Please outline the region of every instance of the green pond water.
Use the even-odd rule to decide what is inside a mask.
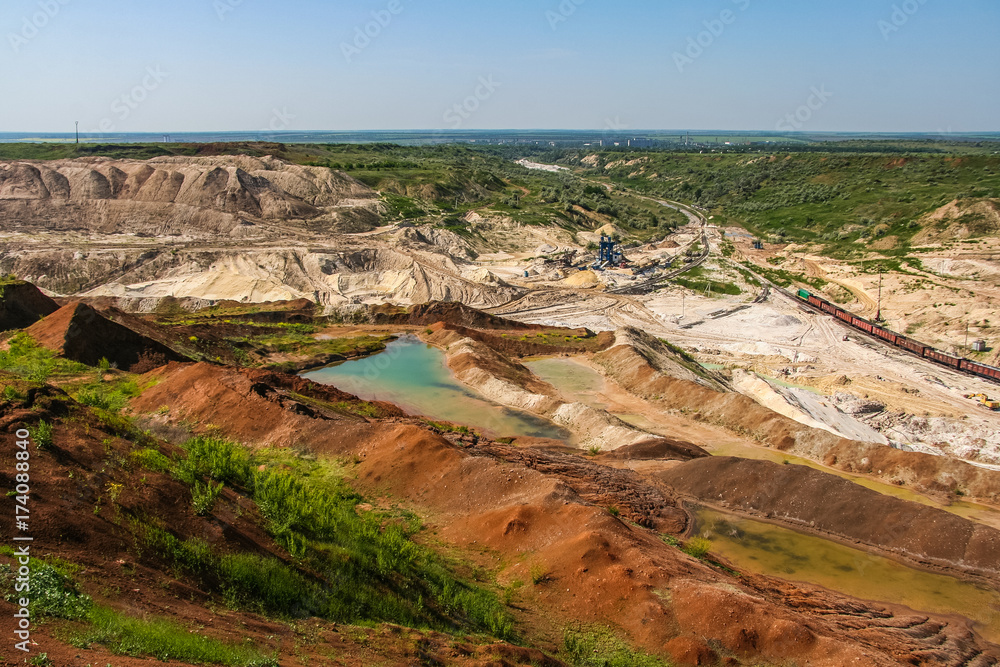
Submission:
[[[1000,593],[951,577],[911,568],[890,559],[804,533],[704,508],[695,510],[696,533],[713,541],[712,551],[731,561],[739,570],[815,584],[859,598],[879,602],[901,604],[921,612],[961,615],[976,622],[977,631],[992,642],[1000,641]]]
[[[548,420],[520,411],[509,409],[487,401],[459,383],[446,366],[443,352],[408,335],[388,344],[384,352],[367,358],[350,361],[302,374],[305,378],[335,387],[365,400],[390,401],[412,414],[458,423],[498,436],[526,436],[571,440],[571,434]]]
[[[605,381],[602,375],[585,365],[568,358],[548,358],[524,362],[525,366],[541,379],[553,385],[565,399],[571,402],[577,402],[600,409],[607,409],[608,405],[598,398],[598,394],[604,389]]]

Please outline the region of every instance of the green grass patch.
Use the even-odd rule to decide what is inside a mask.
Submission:
[[[174,622],[163,619],[145,619],[133,617],[103,606],[95,606],[86,617],[90,627],[71,634],[70,643],[81,648],[94,644],[103,645],[114,654],[138,657],[150,656],[164,662],[175,661],[190,664],[206,664],[239,667],[277,667],[278,663],[274,658],[265,655],[249,643],[228,643],[207,637]]]
[[[567,628],[564,632],[561,656],[576,667],[670,667],[671,663],[633,648],[605,628],[577,629]]]
[[[514,637],[513,622],[495,593],[458,579],[438,556],[409,538],[421,527],[413,515],[380,511],[359,512],[355,509],[364,500],[346,484],[342,464],[284,450],[249,451],[240,445],[220,438],[196,437],[185,445],[187,457],[176,462],[174,476],[192,487],[196,509],[209,513],[218,496],[207,498],[222,483],[245,494],[256,504],[268,533],[292,556],[289,562],[265,555],[218,553],[199,540],[183,540],[148,522],[137,522],[134,528],[140,551],[160,555],[222,597],[231,606],[288,618],[315,616],[339,622],[360,623],[390,622],[408,626],[448,630],[464,627],[505,639]]]
[[[8,371],[19,377],[32,381],[41,383],[48,382],[50,378],[70,376],[85,372],[90,369],[82,364],[57,357],[51,350],[41,347],[27,334],[23,332],[19,332],[9,339],[9,349],[5,351],[0,351],[0,370]]]
[[[22,592],[14,591],[14,574],[10,565],[0,566],[0,575],[9,582],[9,588],[12,592],[5,595],[6,601],[13,602],[22,597],[26,597],[30,600],[29,609],[33,619],[55,618],[73,620],[85,617],[94,605],[92,599],[81,592],[72,577],[72,568],[62,564],[51,564],[39,559],[30,558],[30,591]],[[13,552],[4,551],[5,555],[13,556]]]
[[[675,283],[695,292],[722,295],[729,295],[736,296],[742,294],[742,291],[735,283],[721,282],[710,280],[701,280],[683,277],[678,277],[674,279]]]

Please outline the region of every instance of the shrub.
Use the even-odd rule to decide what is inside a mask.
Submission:
[[[28,429],[37,448],[43,451],[51,447],[53,443],[53,425],[44,420],[40,420],[35,427]]]
[[[54,567],[36,559],[32,559],[30,610],[32,614],[40,617],[59,618],[74,620],[86,616],[93,604],[92,599],[80,592],[76,584],[68,575]],[[5,597],[9,602],[16,599],[15,594],[11,593]]]
[[[711,541],[705,538],[699,537],[695,537],[688,541],[682,550],[693,557],[701,559],[706,556],[712,547]]]
[[[156,449],[150,448],[143,448],[132,451],[131,456],[135,463],[142,467],[155,472],[166,472],[172,468],[173,464],[169,458]]]
[[[210,480],[204,484],[200,481],[196,481],[192,488],[192,499],[195,512],[199,517],[209,513],[220,495],[223,488],[224,484],[220,482],[215,486]]]
[[[2,395],[3,401],[25,401],[27,398],[27,393],[19,390],[11,384],[4,387]]]
[[[184,446],[187,452],[187,458],[178,465],[176,476],[187,484],[192,485],[200,478],[206,476],[217,481],[244,488],[250,489],[254,479],[252,455],[242,446],[223,439],[207,436],[199,436],[188,441]]]

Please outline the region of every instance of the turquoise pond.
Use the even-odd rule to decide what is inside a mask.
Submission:
[[[570,440],[571,434],[548,420],[520,411],[507,408],[488,401],[459,383],[445,364],[444,352],[411,336],[404,336],[388,344],[385,352],[363,359],[350,361],[302,374],[306,378],[322,384],[331,385],[365,400],[376,400],[394,403],[411,414],[458,423],[501,437],[526,436]]]

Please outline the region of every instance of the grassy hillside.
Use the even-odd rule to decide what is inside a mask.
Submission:
[[[887,238],[881,249],[897,254],[906,252],[910,240],[922,229],[921,217],[954,200],[1000,199],[1000,155],[905,154],[893,155],[875,153],[852,155],[813,153],[737,155],[651,153],[631,155],[623,165],[621,153],[609,152],[589,156],[579,153],[562,157],[563,162],[587,173],[642,192],[693,203],[711,210],[719,221],[740,224],[757,235],[773,241],[821,243],[831,255],[845,256],[869,247],[868,243]]]
[[[974,143],[853,141],[804,144],[775,154],[759,145],[720,147],[718,152],[599,150],[595,152],[534,146],[491,146],[449,145],[406,147],[390,144],[281,144],[271,143],[110,145],[0,144],[0,159],[51,159],[95,155],[143,159],[161,155],[211,155],[226,154],[273,155],[296,163],[344,171],[382,193],[388,210],[387,221],[430,223],[462,233],[468,231],[467,213],[504,215],[527,224],[560,226],[572,232],[595,229],[611,222],[642,241],[663,235],[686,221],[682,215],[636,196],[632,192],[688,202],[711,210],[720,222],[738,224],[771,241],[818,242],[834,255],[849,255],[871,241],[887,238],[881,249],[905,254],[911,238],[920,231],[920,217],[954,200],[1000,199],[1000,158],[993,144]],[[555,173],[528,170],[514,162],[522,157],[563,165],[575,171]],[[607,188],[580,180],[579,176],[605,181]]]

